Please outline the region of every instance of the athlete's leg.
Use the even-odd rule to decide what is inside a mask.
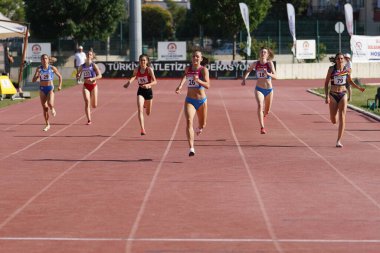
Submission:
[[[139,95],[137,97],[138,116],[139,121],[142,135],[144,132],[145,134],[144,117],[143,112],[145,99],[144,98],[143,96]]]
[[[330,98],[329,108],[330,114],[330,119],[333,124],[336,124],[337,123],[337,119],[338,105],[335,99],[330,95],[329,94]]]
[[[82,89],[83,96],[85,103],[85,113],[89,124],[90,122],[91,124],[91,110],[90,106],[91,98],[90,100],[91,95],[89,90],[87,90],[83,85],[83,91]]]
[[[258,117],[261,128],[264,128],[263,112],[264,108],[264,96],[260,91],[256,90],[255,89],[255,94],[256,100],[258,105],[257,112]]]
[[[98,104],[98,86],[96,85],[90,93],[91,97],[91,104],[92,108],[96,108]]]
[[[340,143],[342,137],[345,129],[345,122],[347,107],[347,95],[345,95],[340,101],[338,105],[339,113],[339,126],[338,133],[337,144]]]
[[[50,126],[49,119],[49,115],[48,111],[49,111],[48,103],[48,99],[44,92],[42,91],[40,91],[40,101],[42,106],[44,119],[45,121],[45,126],[44,131],[47,131]]]
[[[269,114],[272,104],[273,98],[273,89],[265,98],[265,106],[264,117]]]
[[[194,117],[196,113],[196,110],[192,104],[185,102],[184,108],[186,120],[186,133],[188,141],[189,146],[190,148],[194,148],[194,136],[193,123]]]
[[[207,101],[206,101],[201,105],[196,112],[197,113],[198,121],[198,127],[196,131],[197,134],[199,135],[206,126],[207,122]]]
[[[152,110],[153,99],[149,99],[151,100],[145,100],[144,105],[144,106],[147,116],[149,116]]]

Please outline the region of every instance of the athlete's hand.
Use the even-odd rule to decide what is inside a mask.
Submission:
[[[181,91],[179,87],[177,87],[175,91],[177,94],[181,94]]]
[[[364,90],[366,89],[361,87],[360,90],[362,92],[366,91]]]
[[[243,78],[243,80],[241,84],[243,86],[245,86],[246,85],[245,81],[247,80]]]
[[[130,81],[129,81],[123,85],[124,88],[128,88],[130,84]]]
[[[329,96],[326,96],[325,103],[328,104],[330,103],[330,99]]]
[[[58,91],[60,91],[62,88],[60,84],[58,87]]]

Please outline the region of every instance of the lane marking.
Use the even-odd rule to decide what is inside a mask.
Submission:
[[[289,128],[288,127],[276,114],[272,112],[272,114],[278,121],[288,132],[313,153],[322,160],[330,167],[340,176],[349,184],[366,198],[379,209],[380,209],[380,204],[365,191],[342,172],[336,167],[328,160],[322,155],[300,138]]]
[[[135,242],[201,242],[230,243],[252,242],[261,243],[274,243],[274,239],[256,238],[129,238],[107,237],[64,237],[0,237],[0,241],[100,241],[119,241],[128,242],[126,241]],[[276,239],[277,242],[286,243],[311,243],[334,244],[353,244],[351,243],[366,244],[370,243],[373,244],[380,244],[380,239]]]
[[[251,186],[253,187],[254,191],[260,207],[261,212],[264,218],[267,229],[270,236],[271,237],[275,247],[278,252],[284,252],[279,243],[268,215],[262,198],[259,190],[250,167],[247,161],[236,134],[228,111],[221,91],[219,89],[219,95],[222,101],[233,138],[235,142],[247,173],[250,179]]]
[[[116,135],[137,115],[137,111],[131,115],[116,131],[104,140],[96,147],[91,151],[85,155],[80,159],[56,177],[49,183],[43,188],[34,195],[28,200],[20,207],[17,209],[7,218],[0,224],[0,230],[12,220],[27,207],[36,199],[49,189],[49,188],[59,180],[68,173],[80,163],[85,160],[97,151],[112,138]]]
[[[148,188],[145,194],[139,211],[134,222],[128,238],[131,238],[131,240],[128,240],[126,245],[125,250],[128,253],[132,252],[132,244],[141,220],[152,192],[155,185],[163,164],[169,152],[176,134],[179,126],[180,120],[182,117],[184,109],[183,110],[183,106],[182,109],[179,115],[174,129],[173,130],[171,137],[165,150],[160,161],[155,170],[155,172],[150,183]]]

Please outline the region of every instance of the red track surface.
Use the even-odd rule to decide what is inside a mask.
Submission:
[[[260,135],[253,92],[253,81],[243,88],[238,80],[228,81],[212,80],[212,88],[207,91],[209,110],[208,125],[202,135],[196,139],[196,157],[189,157],[185,133],[185,122],[182,109],[185,96],[173,93],[179,80],[160,80],[156,88],[152,115],[146,118],[147,135],[141,138],[136,113],[136,87],[122,88],[123,80],[102,80],[99,84],[99,107],[93,111],[93,125],[86,126],[83,101],[79,85],[56,94],[57,117],[52,119],[52,128],[47,132],[42,132],[43,124],[42,110],[38,98],[0,110],[0,128],[2,139],[0,150],[0,250],[7,253],[44,252],[103,252],[122,253],[127,252],[172,253],[176,252],[303,253],[380,253],[380,123],[349,109],[342,150],[334,147],[338,128],[329,122],[328,108],[323,99],[306,92],[307,88],[323,86],[323,81],[291,80],[274,81],[275,91],[272,112],[266,121],[267,135]]]

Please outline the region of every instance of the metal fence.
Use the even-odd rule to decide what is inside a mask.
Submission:
[[[317,44],[322,43],[326,48],[326,54],[333,54],[339,51],[339,34],[335,32],[335,28],[336,21],[320,20],[304,20],[296,21],[296,35],[297,39],[315,39]],[[287,20],[266,20],[250,35],[258,41],[270,41],[274,42],[275,46],[274,50],[275,54],[291,54],[291,50],[292,38],[290,34]],[[127,24],[121,24],[120,31],[116,31],[114,35],[110,38],[109,42],[105,41],[88,40],[82,43],[86,51],[91,48],[99,55],[113,55],[124,56],[127,60],[129,57],[129,37],[123,37],[121,30],[126,30]],[[68,58],[74,54],[76,45],[73,40],[62,39],[58,39],[51,41],[37,41],[32,36],[28,42],[33,43],[50,42],[52,47],[52,55],[58,59],[57,65],[65,64]],[[206,53],[213,58],[220,49],[232,44],[232,40],[208,37],[206,33],[203,42]],[[157,40],[149,41],[143,40],[143,53],[150,55],[153,59],[157,57]],[[22,40],[18,39],[14,39],[6,42],[11,43],[11,51],[15,57],[15,64],[19,64],[21,56],[21,48]],[[350,52],[350,37],[346,30],[341,35],[341,51],[346,52]],[[193,46],[202,44],[199,38],[178,38],[179,41],[187,41],[189,52],[192,50]],[[362,35],[364,30],[362,23],[354,22],[354,34]],[[243,27],[237,39],[237,43],[244,43],[246,39],[247,35]],[[227,55],[233,52],[226,50]]]

